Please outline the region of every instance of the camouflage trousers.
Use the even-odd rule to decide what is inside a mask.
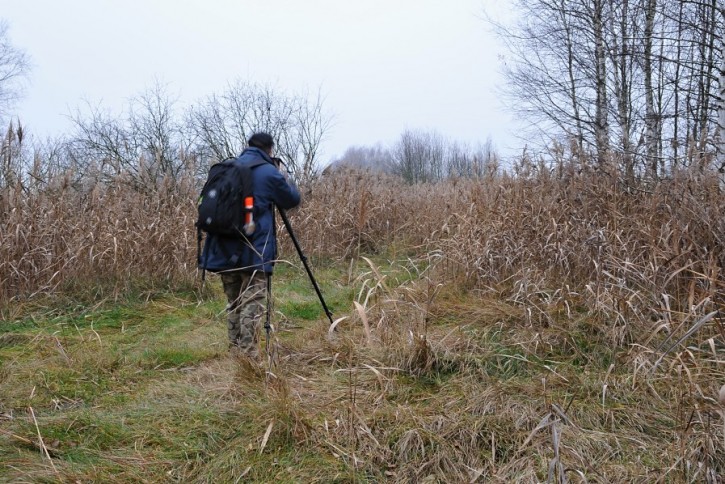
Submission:
[[[223,286],[228,302],[227,309],[228,335],[231,348],[237,347],[244,355],[256,358],[259,354],[258,346],[260,329],[265,315],[267,299],[267,275],[263,272],[235,271],[221,274]]]

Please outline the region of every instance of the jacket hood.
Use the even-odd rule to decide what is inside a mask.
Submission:
[[[248,156],[261,157],[267,162],[273,165],[275,164],[272,161],[270,156],[263,150],[259,148],[255,147],[248,147],[243,150],[239,156],[240,158],[243,157]]]

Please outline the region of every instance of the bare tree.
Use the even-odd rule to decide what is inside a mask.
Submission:
[[[519,22],[511,26],[494,23],[497,32],[510,51],[503,70],[508,82],[505,87],[511,106],[537,133],[549,138],[561,137],[576,140],[581,152],[596,149],[598,142],[601,148],[607,147],[607,112],[604,108],[607,98],[604,91],[607,87],[606,79],[602,74],[605,67],[603,30],[605,25],[604,3],[599,0],[572,2],[565,0],[517,0],[515,4],[520,14]]]
[[[10,40],[8,32],[9,28],[6,21],[0,19],[0,119],[8,115],[13,106],[14,102],[19,98],[22,93],[23,87],[22,80],[28,76],[30,69],[30,60],[27,54],[22,50],[14,46]]]
[[[646,110],[645,117],[646,133],[645,138],[647,158],[647,163],[652,177],[656,179],[658,165],[657,158],[658,154],[656,133],[658,120],[655,111],[655,105],[653,79],[653,42],[654,26],[657,2],[656,0],[646,0],[645,15],[644,46],[644,85]]]
[[[288,164],[295,178],[303,182],[315,175],[319,158],[319,150],[325,135],[330,127],[331,119],[325,112],[321,95],[312,98],[302,95],[291,95],[278,91],[267,85],[238,81],[230,85],[221,95],[213,94],[189,110],[187,118],[190,131],[195,135],[195,150],[206,158],[216,161],[236,156],[243,150],[249,137],[256,131],[266,131],[276,139],[277,152]]]
[[[447,148],[446,162],[447,174],[449,178],[461,177],[462,178],[478,178],[495,176],[499,169],[499,157],[495,150],[492,140],[489,137],[484,144],[473,149],[466,144],[457,142],[450,143]]]
[[[444,178],[446,147],[447,141],[439,134],[435,132],[414,131],[408,130],[401,135],[399,140],[392,150],[394,162],[396,167],[395,172],[411,183],[434,182]]]
[[[176,101],[170,97],[166,87],[157,82],[154,86],[131,99],[125,113],[115,115],[106,110],[88,105],[88,112],[77,111],[71,116],[75,129],[69,140],[70,157],[85,169],[93,167],[101,178],[107,180],[125,178],[137,189],[152,189],[162,178],[177,180],[187,167],[187,161],[183,156],[186,144],[185,137],[174,111]]]
[[[721,64],[719,82],[719,97],[718,120],[718,134],[719,138],[718,149],[718,169],[720,173],[725,172],[725,41],[721,47]],[[725,7],[720,10],[721,16],[725,17]]]
[[[297,171],[297,178],[307,181],[316,175],[318,160],[318,152],[322,142],[331,125],[331,118],[325,115],[323,108],[323,100],[319,90],[315,98],[305,97],[300,98],[296,111],[293,118],[296,124],[297,144],[300,153],[288,153],[287,158],[296,160],[295,167]]]
[[[632,87],[634,73],[633,58],[631,54],[633,38],[635,37],[637,26],[636,9],[630,9],[629,0],[616,1],[610,0],[610,7],[613,12],[609,19],[611,23],[610,29],[612,33],[609,51],[609,61],[612,67],[612,73],[613,99],[616,104],[615,114],[617,121],[615,127],[619,134],[619,142],[621,149],[621,164],[627,180],[633,181],[635,169],[632,137],[634,128],[632,102]]]
[[[592,11],[592,31],[594,38],[594,53],[596,102],[595,107],[594,125],[598,164],[603,165],[608,158],[610,149],[609,144],[608,98],[607,67],[606,61],[604,32],[605,22],[605,0],[593,0]]]
[[[400,176],[410,183],[424,183],[437,182],[447,178],[477,178],[494,176],[499,170],[499,158],[490,139],[483,145],[473,150],[468,144],[449,140],[436,132],[416,131],[406,130],[389,152],[392,157],[392,172]]]
[[[164,176],[178,177],[184,168],[180,158],[182,144],[183,146],[181,128],[174,114],[174,108],[176,100],[171,98],[165,86],[157,82],[153,86],[132,100],[128,120],[128,128],[134,139],[136,147],[136,151],[144,162],[151,178],[158,178]]]
[[[722,150],[722,142],[715,141],[722,103],[718,83],[722,86],[723,44],[725,29],[725,10],[717,0],[520,0],[515,4],[520,14],[519,22],[511,26],[494,24],[511,53],[506,59],[507,90],[513,107],[551,142],[563,138],[576,141],[578,152],[594,152],[600,162],[609,159],[617,160],[627,179],[644,174],[653,177],[667,176],[669,170],[695,163],[706,163]]]

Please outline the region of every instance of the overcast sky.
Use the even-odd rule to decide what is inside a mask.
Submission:
[[[180,109],[209,94],[222,92],[229,83],[238,79],[269,84],[288,93],[322,90],[325,108],[335,119],[323,146],[322,163],[341,155],[349,145],[392,144],[405,129],[435,130],[446,137],[476,145],[490,137],[499,151],[506,155],[521,144],[512,135],[516,128],[495,90],[501,83],[499,55],[504,53],[483,18],[484,10],[497,18],[507,14],[507,0],[113,0],[0,0],[0,17],[8,22],[11,42],[31,55],[33,66],[26,94],[15,110],[28,131],[41,137],[58,135],[71,129],[66,116],[87,101],[119,113],[129,98],[161,81],[179,100]]]

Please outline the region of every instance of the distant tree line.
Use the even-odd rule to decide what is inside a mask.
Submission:
[[[25,187],[38,186],[60,178],[77,186],[92,185],[96,182],[122,182],[138,190],[153,190],[161,183],[175,183],[191,172],[201,181],[210,164],[240,154],[252,132],[263,130],[273,135],[277,141],[276,154],[285,160],[294,178],[303,183],[313,178],[320,167],[320,147],[331,125],[331,118],[324,109],[321,94],[290,94],[266,85],[243,81],[232,82],[222,92],[212,94],[187,107],[182,107],[166,86],[158,82],[132,97],[120,112],[113,112],[101,105],[85,104],[70,114],[73,129],[60,137],[42,141],[27,133],[19,120],[9,121],[1,143],[0,188],[21,185]],[[407,130],[392,147],[351,147],[331,168],[344,166],[379,170],[400,176],[411,183],[435,182],[452,177],[479,177],[495,173],[500,164],[490,140],[474,149],[463,143],[448,140],[436,132]],[[14,102],[21,94],[22,81],[29,72],[29,58],[9,41],[6,24],[0,22],[0,121],[6,122],[4,116],[10,113]]]
[[[725,168],[725,4],[719,0],[515,0],[519,21],[512,26],[494,25],[511,52],[504,62],[509,97],[519,114],[547,139],[563,137],[573,150],[590,155],[600,164],[613,160],[627,177],[646,176],[654,178],[665,176],[673,169],[700,165],[711,165],[723,172]]]
[[[319,165],[320,146],[330,126],[331,117],[324,111],[320,92],[313,96],[308,93],[291,94],[269,86],[240,80],[229,84],[223,92],[211,95],[186,108],[181,108],[166,86],[157,81],[153,86],[131,98],[121,113],[89,104],[71,114],[72,127],[71,132],[55,139],[40,140],[28,134],[19,119],[10,117],[16,101],[21,97],[30,69],[30,57],[10,41],[7,23],[0,19],[0,125],[8,126],[0,138],[0,188],[26,188],[42,185],[59,178],[78,185],[112,181],[127,184],[138,190],[154,190],[160,183],[175,184],[190,173],[202,180],[210,164],[238,155],[244,148],[249,137],[256,131],[267,131],[276,139],[276,155],[284,159],[293,177],[303,183],[315,176]]]
[[[252,133],[262,130],[274,135],[277,144],[275,153],[285,160],[294,178],[303,183],[314,177],[319,167],[319,150],[332,118],[324,111],[320,95],[290,94],[267,85],[238,81],[231,84],[220,94],[214,94],[185,109],[181,108],[166,86],[158,82],[130,99],[122,113],[87,104],[71,113],[72,131],[59,139],[42,141],[28,139],[19,121],[11,122],[3,138],[3,172],[18,178],[22,172],[29,183],[52,179],[55,175],[68,174],[72,183],[122,181],[140,190],[154,189],[160,182],[173,183],[190,172],[201,179],[212,162],[236,156],[243,150]],[[11,184],[12,178],[8,175],[0,178],[0,186]]]
[[[384,147],[380,144],[373,146],[355,146],[348,148],[344,154],[326,169],[331,170],[347,167],[377,171],[398,175],[410,183],[436,182],[451,178],[479,178],[496,174],[500,167],[500,159],[490,139],[483,145],[473,148],[466,143],[450,140],[435,131],[407,130],[400,135],[398,140],[389,147]]]

